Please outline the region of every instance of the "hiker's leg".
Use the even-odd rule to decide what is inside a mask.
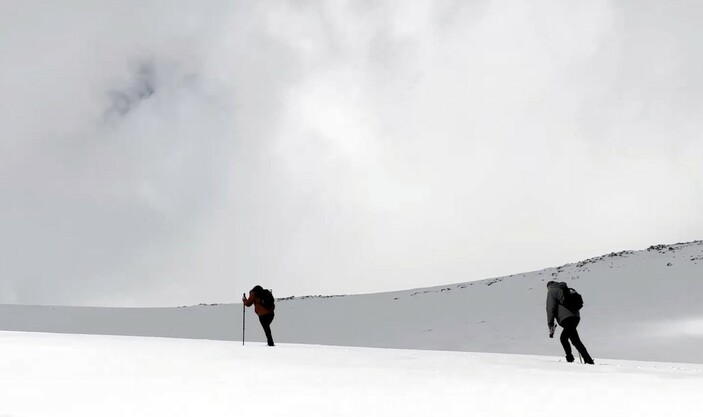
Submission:
[[[572,349],[569,340],[572,336],[572,332],[576,329],[577,321],[575,324],[575,317],[570,317],[563,320],[560,324],[563,328],[562,332],[560,336],[560,341],[565,352],[567,361],[571,363],[574,359],[572,353]]]
[[[272,336],[270,325],[274,318],[274,314],[266,314],[259,317],[260,322],[264,330],[267,340],[267,344],[270,346],[274,346],[274,342]]]
[[[583,344],[577,331],[576,326],[578,325],[578,321],[571,332],[569,337],[571,342],[577,350],[581,355],[586,363],[593,363],[593,360],[589,354],[586,348]]]

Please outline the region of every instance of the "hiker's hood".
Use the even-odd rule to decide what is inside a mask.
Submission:
[[[566,290],[568,287],[566,283],[562,282],[551,282],[548,286],[548,288],[560,288],[564,290]]]

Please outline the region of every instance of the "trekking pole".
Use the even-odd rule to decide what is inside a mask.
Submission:
[[[581,355],[579,351],[579,357],[580,363],[583,363],[583,360]]]
[[[244,347],[245,341],[245,318],[246,306],[244,301],[242,302],[243,306],[243,311],[242,318],[243,316],[242,323],[242,344]],[[246,298],[246,293],[243,293],[243,298]]]

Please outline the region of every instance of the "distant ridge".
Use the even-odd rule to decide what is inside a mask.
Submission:
[[[703,363],[703,304],[699,301],[703,290],[703,240],[684,243],[653,245],[644,250],[615,252],[577,262],[531,272],[470,282],[382,293],[357,295],[315,295],[279,298],[276,318],[273,324],[274,337],[281,342],[335,345],[559,355],[561,349],[556,340],[548,338],[544,301],[546,281],[553,280],[563,281],[579,290],[585,300],[580,331],[584,341],[594,356],[622,359]],[[0,305],[0,330],[168,337],[225,340],[241,340],[241,304],[203,305],[167,308],[115,308]],[[253,314],[247,314],[247,340],[261,343],[263,335]]]

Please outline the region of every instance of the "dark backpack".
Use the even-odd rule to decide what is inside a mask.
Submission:
[[[271,291],[267,289],[262,289],[258,295],[259,301],[262,306],[268,310],[275,311],[275,299]]]
[[[579,311],[584,305],[582,296],[573,288],[566,288],[563,292],[563,305],[568,309],[572,311]]]

